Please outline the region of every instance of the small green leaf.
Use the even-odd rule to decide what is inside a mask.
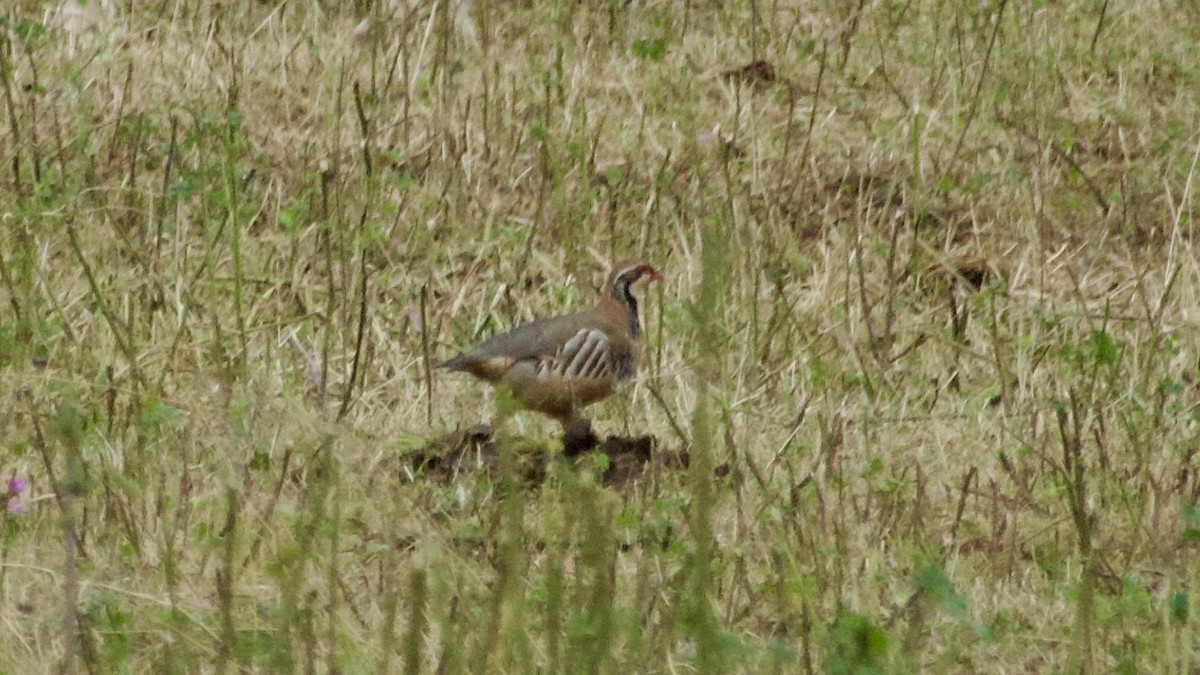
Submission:
[[[917,576],[917,586],[937,603],[939,608],[954,617],[970,625],[977,637],[986,642],[991,642],[993,638],[990,629],[985,625],[972,619],[968,610],[965,599],[957,592],[952,583],[941,568],[935,565],[927,565]]]
[[[1161,380],[1159,384],[1159,391],[1163,394],[1169,396],[1176,395],[1184,391],[1183,386],[1171,378],[1167,377]]]
[[[1183,515],[1185,523],[1189,526],[1200,526],[1200,504],[1190,504],[1183,507]]]
[[[271,462],[269,454],[262,451],[256,451],[251,459],[248,466],[251,470],[260,471],[264,471],[269,470]]]
[[[877,457],[872,459],[864,473],[865,478],[876,475],[882,472],[884,468],[884,464],[880,458]]]
[[[277,219],[280,226],[283,231],[290,235],[296,232],[298,220],[295,213],[290,210],[286,210],[279,212]]]
[[[642,58],[657,62],[662,60],[666,53],[668,43],[666,38],[660,37],[649,40],[637,39],[633,40],[631,51],[635,57]]]
[[[1096,329],[1091,332],[1090,339],[1090,345],[1096,362],[1102,365],[1111,365],[1117,362],[1118,352],[1116,345],[1110,336],[1103,330]]]
[[[168,191],[169,196],[176,199],[185,199],[191,196],[192,190],[191,182],[185,178],[179,181],[170,187]]]
[[[83,435],[85,423],[83,412],[68,403],[64,403],[57,409],[55,417],[55,429],[63,437],[72,441],[78,441]]]
[[[236,632],[232,653],[235,659],[242,663],[253,663],[265,661],[266,657],[278,646],[274,633],[266,630],[241,630]]]
[[[887,651],[889,638],[885,632],[876,626],[865,616],[851,612],[845,612],[837,619],[830,633],[830,644],[824,664],[825,672],[834,675],[863,675],[882,672],[882,663]]]
[[[42,24],[34,22],[21,20],[10,24],[12,31],[23,40],[28,40],[39,37],[45,33],[45,28]]]
[[[1184,506],[1183,511],[1183,519],[1184,523],[1183,538],[1184,542],[1195,542],[1200,541],[1200,505],[1194,504]]]
[[[508,387],[501,386],[496,388],[495,392],[496,408],[496,415],[498,419],[504,419],[524,409],[522,405],[516,398],[512,392]]]
[[[609,456],[602,452],[592,453],[592,461],[597,471],[602,475],[607,472],[611,465],[611,460]]]
[[[1172,620],[1181,623],[1186,623],[1189,615],[1189,597],[1187,591],[1180,591],[1175,592],[1171,599],[1171,604],[1170,611]]]
[[[574,640],[592,638],[598,634],[598,628],[592,618],[584,614],[577,614],[568,621],[566,628],[566,633],[569,638]]]
[[[928,565],[917,575],[917,586],[926,593],[945,611],[958,618],[967,617],[967,608],[964,600],[957,593],[952,584],[941,569],[934,565]]]
[[[144,401],[141,417],[142,423],[151,426],[157,426],[164,423],[173,426],[178,426],[181,420],[181,416],[177,409],[167,404],[156,398],[150,398]]]

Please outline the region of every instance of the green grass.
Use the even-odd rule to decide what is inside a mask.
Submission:
[[[0,515],[0,672],[189,672],[304,669],[325,672],[1192,672],[1200,657],[1190,595],[1200,582],[1199,460],[1200,281],[1195,231],[1200,14],[1187,3],[838,2],[232,3],[17,3],[0,16],[0,476],[29,478],[23,511]],[[610,260],[641,256],[667,277],[644,291],[645,356],[638,381],[592,411],[600,434],[655,435],[663,452],[688,450],[688,468],[657,466],[620,488],[601,483],[602,462],[552,462],[541,486],[520,480],[521,448],[551,442],[552,423],[505,407],[499,469],[438,481],[411,475],[404,456],[451,431],[489,420],[498,408],[485,386],[430,366],[490,332],[590,303]],[[737,74],[758,59],[770,64],[774,79]]]

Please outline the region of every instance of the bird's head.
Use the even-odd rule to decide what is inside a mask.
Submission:
[[[649,264],[633,261],[625,261],[616,265],[610,275],[607,288],[609,295],[626,309],[629,315],[631,335],[636,338],[640,335],[641,329],[638,313],[638,302],[631,289],[633,285],[644,277],[660,282],[663,278],[659,271]]]
[[[614,266],[608,281],[608,290],[619,300],[629,288],[643,277],[647,277],[655,281],[660,281],[664,278],[657,269],[646,263],[634,261],[624,261]]]

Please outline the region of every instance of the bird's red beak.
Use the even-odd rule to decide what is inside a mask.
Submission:
[[[662,281],[663,277],[661,273],[656,269],[649,265],[645,265],[643,271],[644,273],[649,275],[652,280],[657,281]]]

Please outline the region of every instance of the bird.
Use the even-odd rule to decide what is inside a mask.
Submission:
[[[468,373],[481,380],[508,388],[520,405],[555,419],[562,425],[564,452],[570,456],[597,444],[590,421],[581,414],[582,409],[611,395],[619,382],[635,376],[638,347],[642,331],[637,298],[633,293],[633,286],[644,277],[658,281],[664,279],[657,269],[643,262],[627,261],[615,265],[595,305],[589,309],[570,314],[538,319],[484,340],[467,351],[441,363],[439,367],[451,371]]]

